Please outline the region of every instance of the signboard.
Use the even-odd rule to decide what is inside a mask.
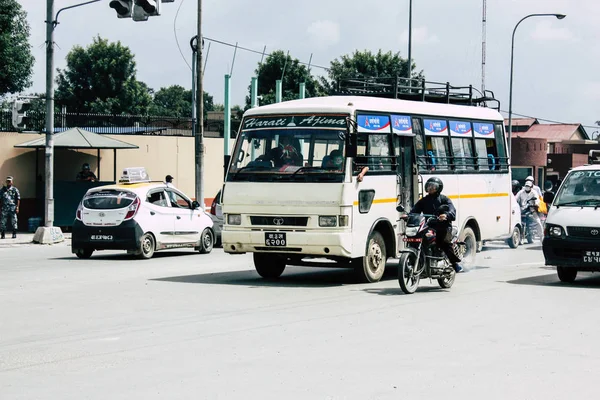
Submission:
[[[311,129],[315,128],[326,129],[346,129],[346,115],[316,115],[281,115],[277,116],[271,115],[246,117],[243,122],[243,130],[292,128],[297,129]]]
[[[390,120],[389,116],[377,115],[358,115],[358,132],[377,133],[390,133]]]
[[[474,137],[479,138],[494,139],[494,125],[490,123],[473,123]]]
[[[400,115],[391,115],[392,123],[392,132],[396,134],[403,135],[412,135],[412,120],[410,116]]]
[[[424,125],[425,134],[429,136],[447,136],[447,120],[423,119]]]
[[[451,136],[456,137],[461,137],[468,138],[472,137],[472,131],[470,122],[462,121],[450,121],[450,132]]]

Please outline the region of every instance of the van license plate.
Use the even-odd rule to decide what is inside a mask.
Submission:
[[[600,264],[600,251],[584,251],[583,260],[583,264]]]
[[[91,235],[90,239],[93,241],[111,241],[113,240],[113,236],[111,235]]]
[[[278,232],[274,233],[270,232],[266,232],[265,235],[265,246],[270,247],[285,247],[287,243],[286,237],[286,233],[280,233]]]

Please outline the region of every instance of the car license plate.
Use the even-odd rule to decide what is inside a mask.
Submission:
[[[285,247],[287,243],[286,237],[286,233],[274,232],[275,233],[270,232],[266,232],[265,235],[265,246],[270,247]]]
[[[584,251],[583,260],[583,264],[600,264],[600,251]]]
[[[113,240],[113,236],[111,235],[91,235],[90,239],[93,241],[111,241]]]
[[[403,240],[405,242],[421,242],[421,238],[414,238],[404,237]]]

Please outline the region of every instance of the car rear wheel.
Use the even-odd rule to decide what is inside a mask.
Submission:
[[[214,246],[214,235],[213,231],[209,228],[206,228],[202,233],[200,243],[199,252],[202,254],[207,254],[211,252]]]
[[[77,249],[75,252],[76,256],[81,259],[87,259],[91,258],[92,255],[94,250],[92,249]]]
[[[153,257],[155,250],[156,245],[154,237],[151,233],[146,233],[141,237],[140,242],[141,240],[140,247],[140,251],[137,256],[142,259],[149,259]]]

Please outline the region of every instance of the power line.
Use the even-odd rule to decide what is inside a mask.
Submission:
[[[540,121],[545,122],[557,124],[567,124],[572,125],[578,123],[570,123],[553,120],[538,117],[521,114],[517,113],[513,111],[513,113],[512,114],[520,117],[536,119]],[[596,126],[584,125],[580,125],[585,128],[595,129],[599,129],[600,127],[600,126]],[[508,112],[504,110],[500,110],[501,112],[508,113]]]
[[[265,54],[263,51],[259,51],[247,48],[231,43],[219,40],[206,37],[203,39],[213,42],[231,47],[237,47],[237,49],[243,50],[249,52],[262,55]],[[321,68],[321,69],[329,71],[330,68],[310,63],[306,63],[301,61],[299,61],[300,64],[307,65],[307,66]],[[270,55],[273,53],[269,53],[265,55]]]
[[[173,30],[176,43],[182,58],[190,70],[191,71],[192,69],[190,65],[184,55],[180,46],[176,30],[176,24],[179,13],[182,6],[185,1],[186,0],[182,0],[177,10],[173,23]]]

